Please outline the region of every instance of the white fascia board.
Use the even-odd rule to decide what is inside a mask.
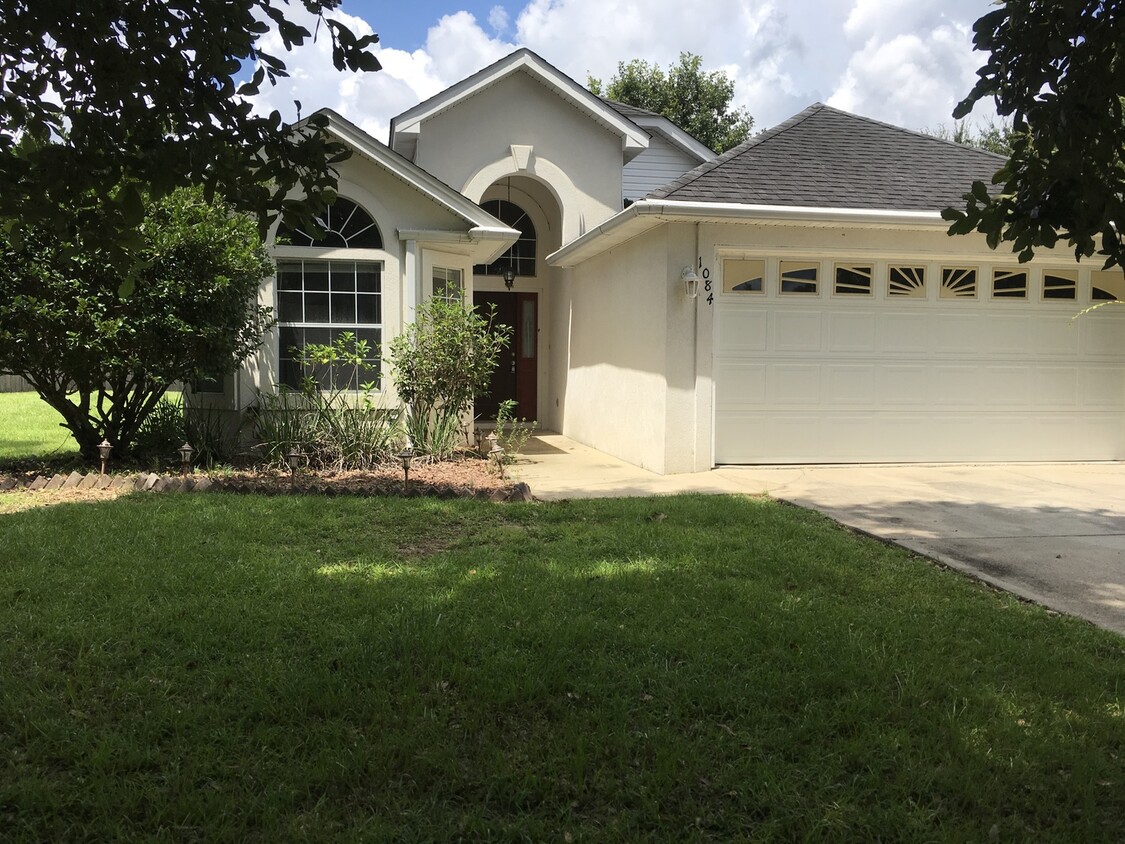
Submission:
[[[414,241],[424,244],[448,247],[460,247],[454,250],[471,256],[475,263],[490,263],[506,251],[521,235],[520,231],[501,226],[478,226],[466,231],[407,229],[398,229],[398,240],[403,242]]]
[[[717,154],[670,121],[665,118],[649,117],[634,117],[633,121],[651,133],[657,133],[674,145],[696,158],[702,163],[716,158]]]
[[[771,224],[803,224],[825,226],[858,226],[888,228],[930,228],[944,230],[950,224],[941,218],[940,212],[760,205],[728,203],[689,202],[657,199],[641,200],[572,241],[547,257],[548,264],[563,267],[575,266],[661,223],[674,222],[750,223]]]
[[[499,82],[513,73],[526,69],[542,83],[547,84],[554,93],[621,135],[623,150],[637,154],[648,146],[649,136],[635,123],[623,117],[604,104],[599,98],[528,50],[523,48],[494,64],[394,118],[391,123],[391,143],[397,147],[399,137],[418,136],[425,120]]]
[[[455,215],[474,226],[494,227],[501,223],[474,203],[447,185],[401,156],[376,141],[368,135],[333,112],[328,111],[330,131],[354,149],[366,156]]]

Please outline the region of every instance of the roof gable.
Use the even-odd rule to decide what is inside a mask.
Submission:
[[[710,161],[717,156],[714,152],[668,118],[658,113],[605,98],[601,98],[607,105],[651,134],[658,134],[700,162]]]
[[[328,131],[356,152],[370,159],[395,176],[475,229],[510,231],[505,225],[454,189],[383,144],[331,109],[325,108],[316,111],[328,118]]]
[[[392,119],[390,127],[390,147],[404,156],[412,157],[423,122],[435,115],[453,107],[486,88],[493,86],[515,73],[526,73],[597,123],[620,137],[626,158],[633,157],[648,146],[648,134],[627,117],[612,109],[598,97],[527,48],[521,48]]]
[[[777,126],[754,137],[649,195],[653,199],[800,207],[933,211],[959,204],[975,179],[988,182],[1005,161],[1004,157],[834,109],[817,103]]]

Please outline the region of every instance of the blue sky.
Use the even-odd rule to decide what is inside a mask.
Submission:
[[[951,109],[971,88],[984,57],[972,50],[972,23],[992,8],[989,0],[708,0],[699,4],[672,0],[420,0],[410,3],[345,0],[337,15],[359,33],[379,32],[381,40],[377,51],[385,70],[374,74],[340,74],[332,68],[324,38],[287,56],[293,77],[255,99],[258,110],[279,109],[287,120],[295,116],[293,100],[300,99],[304,112],[330,106],[383,141],[391,118],[521,46],[527,46],[582,84],[589,74],[608,80],[619,62],[639,58],[667,67],[685,50],[701,55],[706,70],[721,70],[735,80],[734,104],[748,109],[758,129],[768,129],[816,101],[916,130],[951,125]],[[979,122],[994,116],[979,106],[973,117]],[[293,3],[291,17],[305,14]]]

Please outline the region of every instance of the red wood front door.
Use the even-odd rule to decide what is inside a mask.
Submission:
[[[475,411],[477,416],[486,419],[495,419],[501,402],[514,399],[517,404],[514,415],[518,418],[534,421],[537,416],[538,330],[538,293],[475,292],[474,306],[487,316],[491,306],[495,306],[495,322],[511,329],[509,346],[502,352],[488,394],[476,396]]]

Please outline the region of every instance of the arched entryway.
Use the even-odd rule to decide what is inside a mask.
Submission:
[[[491,264],[474,266],[473,305],[483,312],[494,314],[496,322],[511,328],[510,343],[502,355],[488,392],[477,397],[475,411],[478,418],[495,419],[503,401],[516,402],[512,414],[516,418],[543,421],[546,380],[549,376],[549,367],[545,357],[549,344],[545,339],[551,304],[550,269],[543,258],[559,247],[560,211],[552,192],[538,180],[524,175],[512,175],[494,182],[480,200],[481,207],[521,233],[519,240]]]

